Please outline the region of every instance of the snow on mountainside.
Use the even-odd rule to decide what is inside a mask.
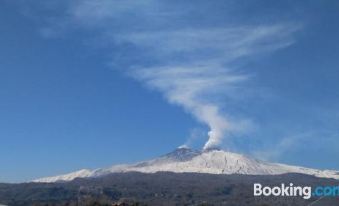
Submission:
[[[320,170],[275,163],[271,163],[259,160],[240,154],[228,152],[221,150],[212,150],[198,151],[187,148],[179,148],[174,151],[158,158],[151,160],[129,165],[116,165],[109,168],[92,170],[82,170],[63,175],[38,179],[32,182],[49,182],[70,181],[76,178],[98,177],[112,173],[136,171],[146,173],[153,173],[161,171],[164,171],[180,173],[186,172],[220,174],[237,174],[260,175],[274,175],[288,173],[299,173],[313,175],[319,177],[339,179],[339,172],[331,170]]]

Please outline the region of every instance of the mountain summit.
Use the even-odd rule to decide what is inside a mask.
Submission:
[[[296,166],[275,163],[271,163],[255,159],[241,154],[224,151],[219,149],[215,149],[199,151],[183,147],[182,148],[178,148],[172,152],[151,160],[128,165],[116,165],[109,168],[92,170],[82,170],[63,175],[38,179],[32,182],[49,182],[70,181],[76,178],[98,177],[112,173],[127,172],[135,171],[145,173],[153,173],[163,171],[179,173],[186,173],[184,172],[197,173],[224,174],[236,174],[259,175],[275,175],[287,173],[298,173],[316,176],[318,177],[339,179],[339,172],[331,170],[320,170]]]
[[[162,157],[167,158],[173,160],[182,161],[186,161],[190,160],[196,156],[200,155],[202,153],[199,151],[195,150],[185,147],[180,147]]]

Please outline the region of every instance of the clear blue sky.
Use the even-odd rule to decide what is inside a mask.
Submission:
[[[16,182],[73,171],[78,169],[104,167],[119,163],[128,163],[148,159],[170,151],[183,144],[200,149],[208,139],[207,132],[211,129],[224,138],[218,145],[225,149],[248,154],[268,160],[316,168],[339,169],[339,104],[339,3],[335,1],[204,1],[165,0],[127,1],[110,0],[98,1],[16,1],[4,0],[0,5],[0,182]]]

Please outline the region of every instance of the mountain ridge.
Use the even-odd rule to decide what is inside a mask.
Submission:
[[[63,175],[43,178],[33,180],[33,182],[55,182],[70,181],[79,178],[93,178],[115,173],[133,172],[152,173],[160,172],[191,173],[227,174],[269,175],[276,175],[288,173],[298,173],[316,176],[317,177],[339,179],[339,172],[332,170],[321,170],[283,164],[277,163],[272,163],[256,159],[242,154],[234,153],[218,149],[212,149],[199,151],[188,148],[177,148],[176,150],[151,160],[139,162],[135,164],[114,165],[108,168],[101,168],[93,170],[89,170],[85,169]]]

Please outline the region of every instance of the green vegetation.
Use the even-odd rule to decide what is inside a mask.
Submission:
[[[54,206],[58,205],[71,206],[119,205],[132,206],[141,206],[152,205],[156,206],[189,205],[203,206],[218,205],[242,206],[249,205],[253,206],[284,205],[306,205],[315,199],[305,200],[301,198],[271,198],[265,197],[253,198],[253,182],[275,185],[283,182],[287,183],[291,182],[302,185],[339,185],[339,181],[335,180],[316,178],[311,176],[296,174],[273,176],[228,175],[220,175],[189,173],[179,174],[162,172],[153,174],[131,173],[118,173],[99,178],[85,179],[77,179],[71,182],[61,183],[43,183],[7,184],[0,184],[0,203],[15,206],[27,206],[31,205],[40,206]],[[338,198],[324,198],[320,204],[324,206],[329,205],[337,205]]]

